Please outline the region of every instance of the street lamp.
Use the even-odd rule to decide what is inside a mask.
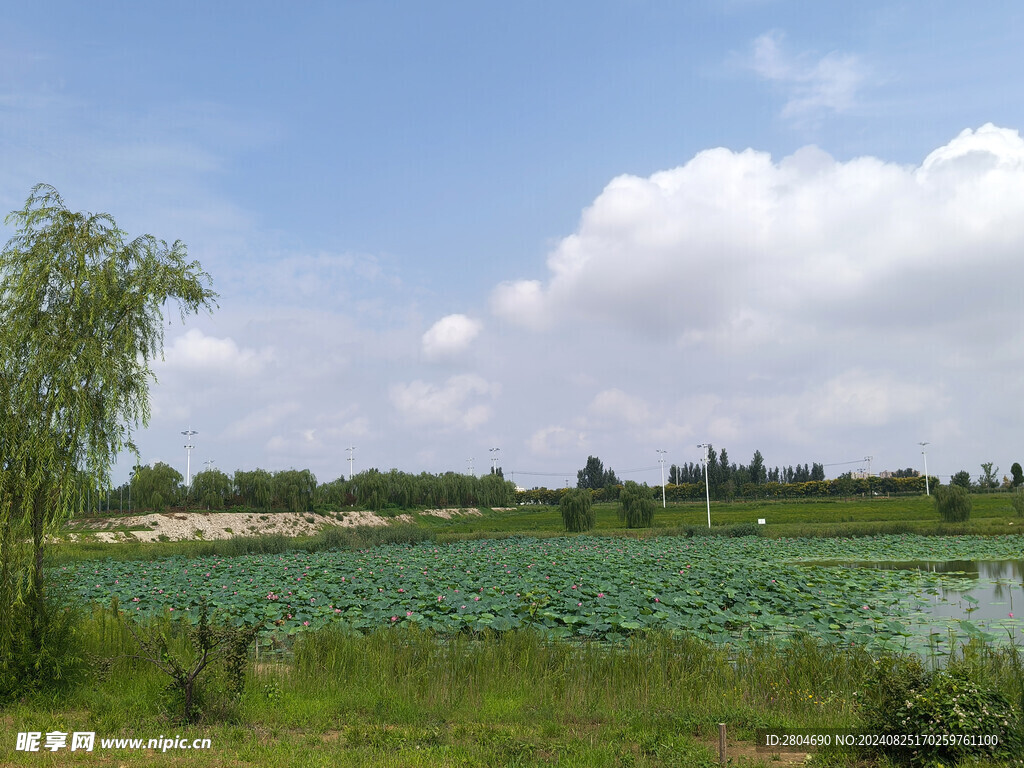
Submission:
[[[667,451],[662,449],[655,449],[660,454],[659,461],[661,472],[663,504],[663,509],[666,509],[665,480],[664,470],[665,468],[665,455]]]
[[[925,448],[929,443],[927,442],[920,442],[918,443],[922,448],[921,452],[924,459],[925,476],[926,486],[926,496],[930,496],[927,463],[927,454]]]
[[[345,450],[349,453],[348,461],[349,465],[349,480],[351,480],[353,475],[354,457],[355,446],[351,446]]]
[[[470,475],[474,475],[474,459],[475,458],[471,457],[467,459],[468,465],[468,470]]]
[[[492,465],[491,472],[493,474],[497,474],[498,458],[498,453],[500,452],[500,448],[495,447],[488,450],[491,454],[491,461]]]
[[[708,465],[710,458],[710,444],[699,444],[697,447],[704,449],[704,455],[702,459],[702,463],[704,467],[704,472],[706,493],[707,511],[708,527],[711,528],[710,503],[709,489],[708,472]]]
[[[189,429],[180,433],[185,436],[188,441],[184,447],[187,453],[186,487],[190,489],[190,457],[191,451],[194,447],[191,443],[191,438],[199,432]]]

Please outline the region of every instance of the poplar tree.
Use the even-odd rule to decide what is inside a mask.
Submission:
[[[97,488],[109,487],[110,468],[121,450],[136,452],[131,430],[149,422],[151,361],[163,351],[164,303],[174,299],[182,317],[216,305],[209,278],[197,261],[188,262],[185,245],[178,241],[170,245],[147,234],[130,240],[109,215],[69,211],[53,186],[35,186],[23,207],[4,219],[16,232],[0,252],[0,660],[15,641],[19,617],[27,617],[29,643],[41,648],[45,619],[43,560],[46,538],[82,507],[75,480],[83,475]]]

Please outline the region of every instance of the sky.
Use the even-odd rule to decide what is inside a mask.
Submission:
[[[219,307],[185,320],[169,305],[163,359],[155,361],[151,420],[134,432],[143,463],[165,461],[186,475],[185,429],[193,429],[190,470],[311,469],[322,483],[373,467],[411,472],[487,472],[493,457],[519,486],[562,487],[595,454],[624,479],[660,484],[659,449],[670,463],[699,462],[706,442],[743,464],[759,449],[769,467],[821,462],[830,478],[849,470],[923,469],[942,477],[992,461],[1002,476],[1024,458],[1020,404],[1024,398],[1024,99],[1023,7],[1013,2],[816,3],[763,0],[476,3],[444,2],[21,3],[0,10],[0,211],[20,209],[35,183],[53,184],[72,210],[110,213],[125,232],[182,241],[211,277]],[[112,474],[124,482],[135,458],[123,454]]]

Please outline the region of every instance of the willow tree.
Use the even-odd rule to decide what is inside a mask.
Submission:
[[[209,277],[195,261],[188,262],[185,245],[177,241],[170,245],[147,234],[130,240],[109,215],[69,211],[53,186],[35,186],[22,209],[12,212],[4,221],[16,231],[0,253],[0,663],[15,640],[15,626],[26,617],[29,640],[41,644],[44,619],[43,555],[47,536],[81,507],[81,495],[73,492],[83,473],[97,487],[109,487],[110,468],[121,450],[136,451],[131,430],[148,423],[151,363],[163,350],[164,305],[175,300],[182,318],[216,305]]]

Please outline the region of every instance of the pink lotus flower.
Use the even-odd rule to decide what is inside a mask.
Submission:
[[[603,593],[598,593],[597,597],[601,598],[605,597],[605,594]]]

